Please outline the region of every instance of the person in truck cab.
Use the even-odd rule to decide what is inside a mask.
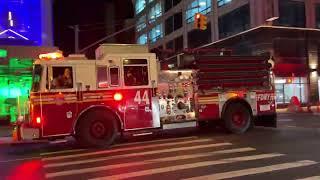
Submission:
[[[53,88],[58,89],[64,89],[71,88],[73,87],[71,71],[69,68],[65,68],[64,73],[61,75],[60,75],[53,80],[52,84]]]
[[[131,86],[136,85],[137,81],[138,80],[134,77],[133,73],[133,69],[131,68],[127,71],[125,79],[126,83],[124,84]]]

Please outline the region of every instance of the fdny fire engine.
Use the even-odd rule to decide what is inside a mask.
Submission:
[[[96,51],[96,60],[89,60],[80,55],[72,55],[64,57],[57,53],[42,54],[39,59],[35,61],[33,69],[33,84],[30,94],[28,106],[29,114],[20,118],[14,131],[14,135],[17,140],[59,139],[68,136],[74,136],[79,143],[88,146],[107,146],[113,143],[116,138],[127,133],[135,136],[151,134],[157,131],[172,129],[202,126],[209,122],[220,122],[229,131],[235,133],[244,133],[254,125],[260,125],[272,127],[276,127],[276,120],[274,90],[267,60],[263,57],[243,56],[227,56],[189,53],[188,57],[192,59],[192,69],[161,70],[155,54],[148,52],[148,47],[141,45],[103,44]]]

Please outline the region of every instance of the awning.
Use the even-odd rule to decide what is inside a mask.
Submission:
[[[306,76],[308,73],[308,69],[307,65],[303,64],[299,64],[283,63],[278,63],[277,65],[276,63],[273,69],[273,72],[276,76],[281,77],[289,77],[293,76],[300,77]]]

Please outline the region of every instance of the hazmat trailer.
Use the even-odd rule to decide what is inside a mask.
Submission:
[[[273,87],[267,59],[263,57],[249,56],[228,56],[204,55],[189,53],[192,58],[192,69],[160,70],[156,55],[148,52],[148,47],[141,45],[109,44],[103,44],[96,51],[96,60],[88,60],[84,56],[76,55],[64,57],[56,53],[40,55],[40,59],[36,60],[33,67],[33,81],[29,100],[28,115],[20,116],[13,135],[18,141],[46,139],[53,140],[73,136],[81,145],[105,147],[111,145],[117,137],[125,135],[139,136],[166,130],[193,127],[201,127],[210,122],[218,122],[231,132],[236,133],[244,133],[256,124],[271,127],[276,127],[276,110]]]

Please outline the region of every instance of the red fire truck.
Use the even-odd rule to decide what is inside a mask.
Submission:
[[[33,85],[30,93],[29,116],[20,117],[14,132],[16,139],[21,140],[28,140],[45,139],[52,140],[72,136],[83,145],[92,146],[108,146],[119,136],[129,134],[136,136],[151,134],[158,131],[181,128],[202,126],[211,121],[221,122],[228,131],[235,133],[244,133],[255,124],[265,126],[276,127],[276,120],[274,92],[267,59],[263,57],[207,55],[196,53],[187,54],[193,69],[161,70],[155,54],[149,53],[147,47],[141,45],[103,44],[96,51],[96,60],[88,60],[84,56],[74,55],[67,57],[63,57],[55,53],[41,55],[39,60],[35,61],[33,69]]]

